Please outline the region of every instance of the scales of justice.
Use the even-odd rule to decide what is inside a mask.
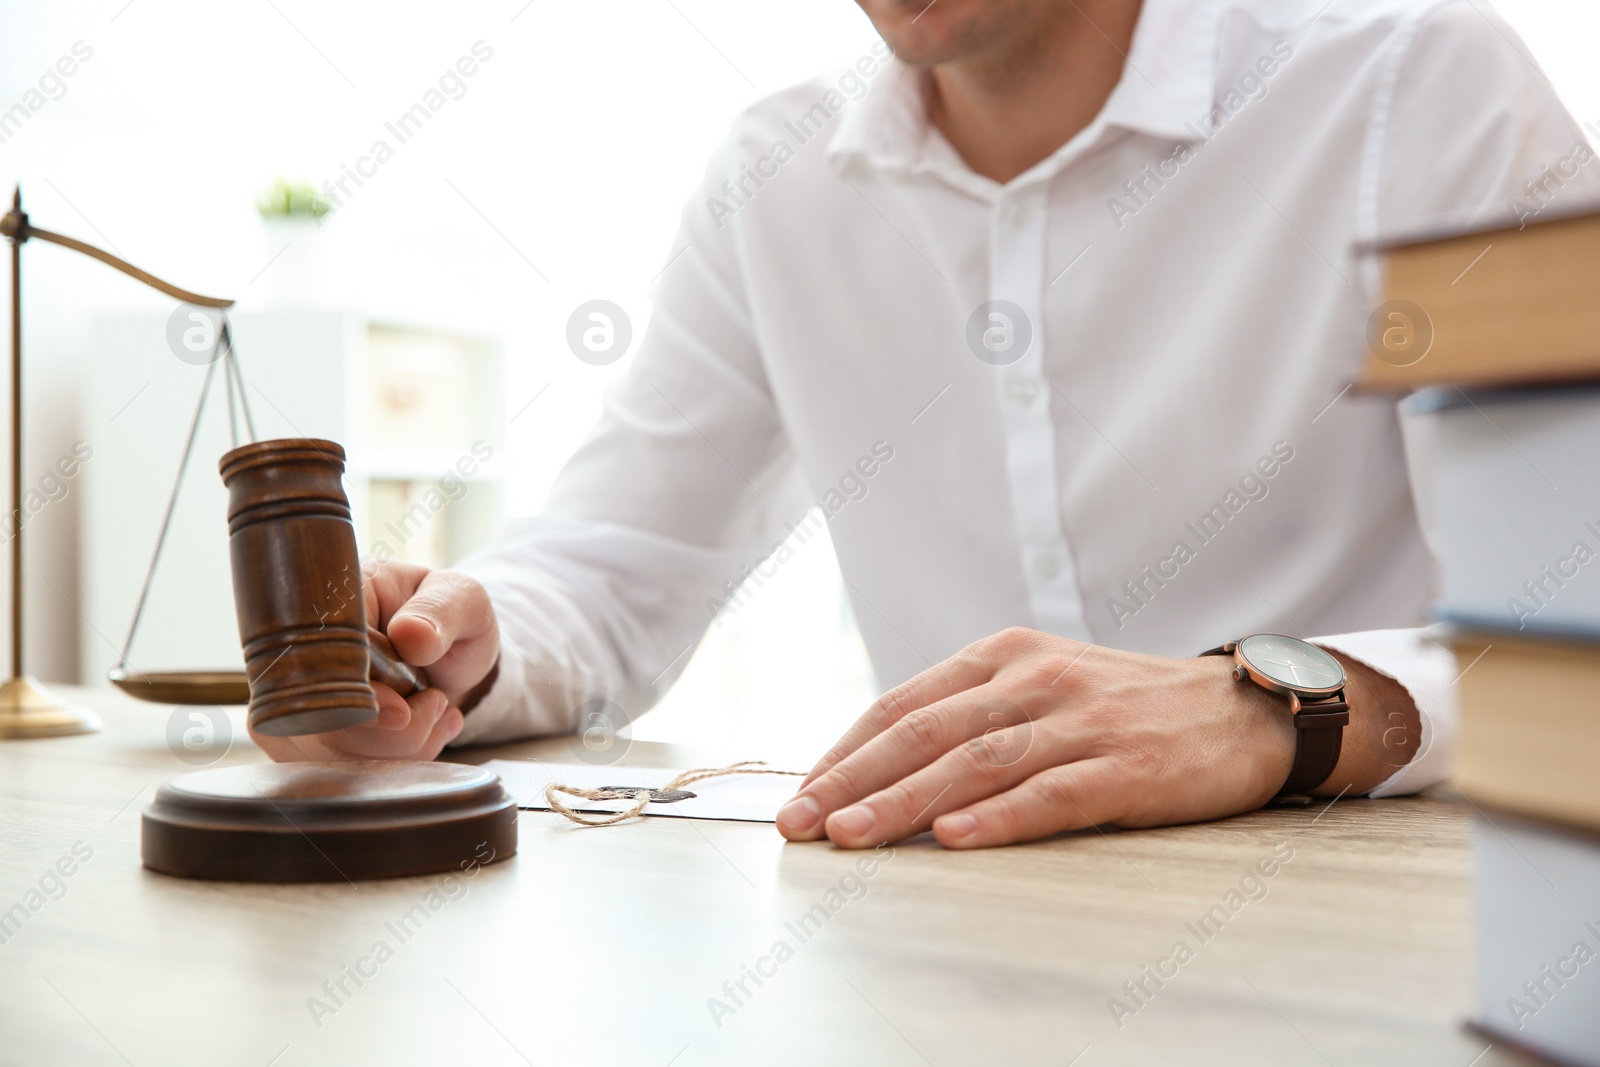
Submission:
[[[247,704],[251,730],[268,736],[296,736],[360,726],[379,714],[371,679],[408,696],[429,686],[424,670],[404,663],[383,634],[367,625],[360,589],[331,600],[324,594],[361,570],[343,479],[345,452],[334,442],[309,437],[257,441],[231,328],[223,315],[168,503],[118,664],[108,680],[133,698],[168,705]],[[200,878],[284,882],[353,880],[453,870],[481,860],[483,843],[501,860],[516,850],[516,806],[496,775],[480,768],[446,763],[357,760],[231,766],[185,774],[162,785],[141,819],[144,865],[166,873]],[[228,491],[226,523],[236,612],[246,668],[243,672],[199,671],[138,672],[128,659],[219,362],[235,446],[219,459],[219,470]],[[85,242],[36,227],[22,208],[20,187],[0,228],[12,247],[11,338],[11,677],[0,686],[0,741],[91,733],[102,725],[93,711],[59,699],[26,674],[23,653],[22,246],[33,238],[86,254],[186,304],[225,312],[234,302],[185,291]],[[241,423],[250,441],[239,444]]]

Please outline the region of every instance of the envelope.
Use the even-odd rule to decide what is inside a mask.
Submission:
[[[672,803],[650,803],[642,814],[672,817],[775,823],[777,810],[795,795],[803,778],[799,775],[740,773],[698,781],[682,788],[695,795]],[[660,788],[683,771],[676,769],[642,768],[578,763],[549,763],[532,760],[488,760],[483,766],[498,774],[523,810],[550,810],[545,798],[546,787],[555,783],[584,789],[621,788]],[[593,801],[564,794],[559,798],[565,806],[581,812],[612,813],[629,810],[637,802],[631,799]]]

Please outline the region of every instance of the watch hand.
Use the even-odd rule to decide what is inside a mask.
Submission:
[[[1257,657],[1260,662],[1272,664],[1292,670],[1294,669],[1294,665],[1292,661],[1285,659],[1275,659],[1267,657]]]

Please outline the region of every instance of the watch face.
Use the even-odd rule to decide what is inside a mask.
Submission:
[[[1344,685],[1346,679],[1342,666],[1334,657],[1320,648],[1299,639],[1277,634],[1254,634],[1239,642],[1239,652],[1248,665],[1261,675],[1287,688],[1302,691],[1331,691]]]

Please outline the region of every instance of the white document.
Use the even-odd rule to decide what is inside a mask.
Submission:
[[[643,815],[774,823],[778,809],[796,794],[803,776],[768,774],[735,774],[699,781],[684,787],[696,796],[673,803],[650,803],[644,808]],[[597,766],[580,763],[548,763],[532,760],[489,760],[483,765],[500,776],[521,809],[550,810],[545,798],[546,787],[556,783],[590,790],[610,787],[659,789],[682,771],[678,769],[651,769],[610,765]],[[561,803],[578,812],[612,813],[629,810],[637,801],[627,799],[594,801],[562,794]]]

